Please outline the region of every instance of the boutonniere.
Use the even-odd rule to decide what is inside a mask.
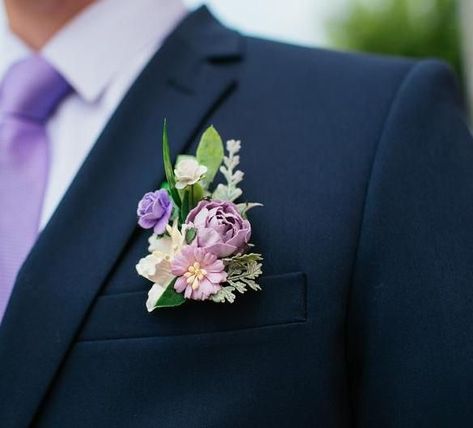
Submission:
[[[220,136],[214,127],[210,127],[203,133],[195,156],[180,154],[174,167],[171,160],[166,123],[164,123],[162,147],[166,181],[159,190],[145,194],[138,204],[138,223],[142,228],[154,230],[149,240],[148,255],[140,260],[136,267],[138,273],[153,283],[148,295],[146,306],[149,312],[159,308],[179,306],[189,300],[209,300],[216,303],[235,302],[236,293],[244,293],[249,290],[261,290],[256,280],[262,273],[262,255],[251,251],[251,224],[247,217],[248,210],[262,204],[254,203],[236,203],[243,193],[239,186],[245,174],[238,169],[241,141],[230,140],[226,142],[226,153]],[[220,171],[224,182],[213,187],[213,182]]]

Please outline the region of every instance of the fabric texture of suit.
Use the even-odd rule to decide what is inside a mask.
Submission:
[[[41,427],[430,427],[473,427],[473,145],[454,78],[447,67],[436,61],[415,62],[300,48],[244,37],[220,25],[204,7],[190,15],[167,40],[137,80],[104,131],[21,270],[0,331],[0,426],[4,428]],[[200,133],[211,123],[226,137],[243,141],[241,157],[246,198],[265,203],[251,213],[254,242],[265,257],[262,293],[247,293],[232,305],[197,303],[148,314],[144,305],[150,283],[136,275],[135,264],[146,253],[148,233],[136,227],[135,207],[142,194],[159,186],[164,179],[159,136],[166,116],[173,155],[194,149]]]

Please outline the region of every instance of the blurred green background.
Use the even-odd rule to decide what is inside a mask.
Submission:
[[[329,45],[339,49],[419,58],[436,58],[446,61],[455,71],[463,91],[466,105],[469,109],[470,118],[473,123],[473,0],[346,0],[345,7],[340,8],[326,24]]]
[[[335,17],[329,21],[327,28],[330,40],[335,47],[343,49],[412,57],[416,58],[433,57],[442,59],[450,63],[461,79],[464,75],[462,55],[459,3],[455,0],[350,0],[345,8],[337,13]]]
[[[329,34],[335,46],[340,48],[413,57],[437,57],[448,61],[461,75],[462,71],[459,17],[458,6],[456,0],[379,0],[375,1],[351,0],[345,10],[341,12],[339,17],[330,22],[329,29]]]

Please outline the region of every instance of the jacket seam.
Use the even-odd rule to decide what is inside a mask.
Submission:
[[[380,129],[376,145],[374,149],[367,177],[368,177],[366,184],[363,198],[363,202],[358,230],[356,244],[350,274],[350,280],[346,296],[346,302],[344,326],[344,344],[347,379],[347,390],[352,416],[354,416],[351,388],[349,365],[348,347],[348,325],[351,303],[351,299],[354,286],[354,279],[357,263],[359,256],[360,244],[363,233],[363,229],[365,221],[367,200],[370,193],[374,171],[374,167],[376,163],[381,146],[387,132],[388,125],[401,100],[401,96],[414,74],[426,61],[420,61],[413,64],[405,73],[399,84],[397,89],[392,98],[381,128]]]

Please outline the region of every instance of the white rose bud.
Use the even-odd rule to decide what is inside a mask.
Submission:
[[[198,182],[207,171],[207,167],[199,164],[198,161],[192,158],[182,160],[178,163],[174,172],[176,179],[176,189],[183,189],[188,186],[192,185]]]

